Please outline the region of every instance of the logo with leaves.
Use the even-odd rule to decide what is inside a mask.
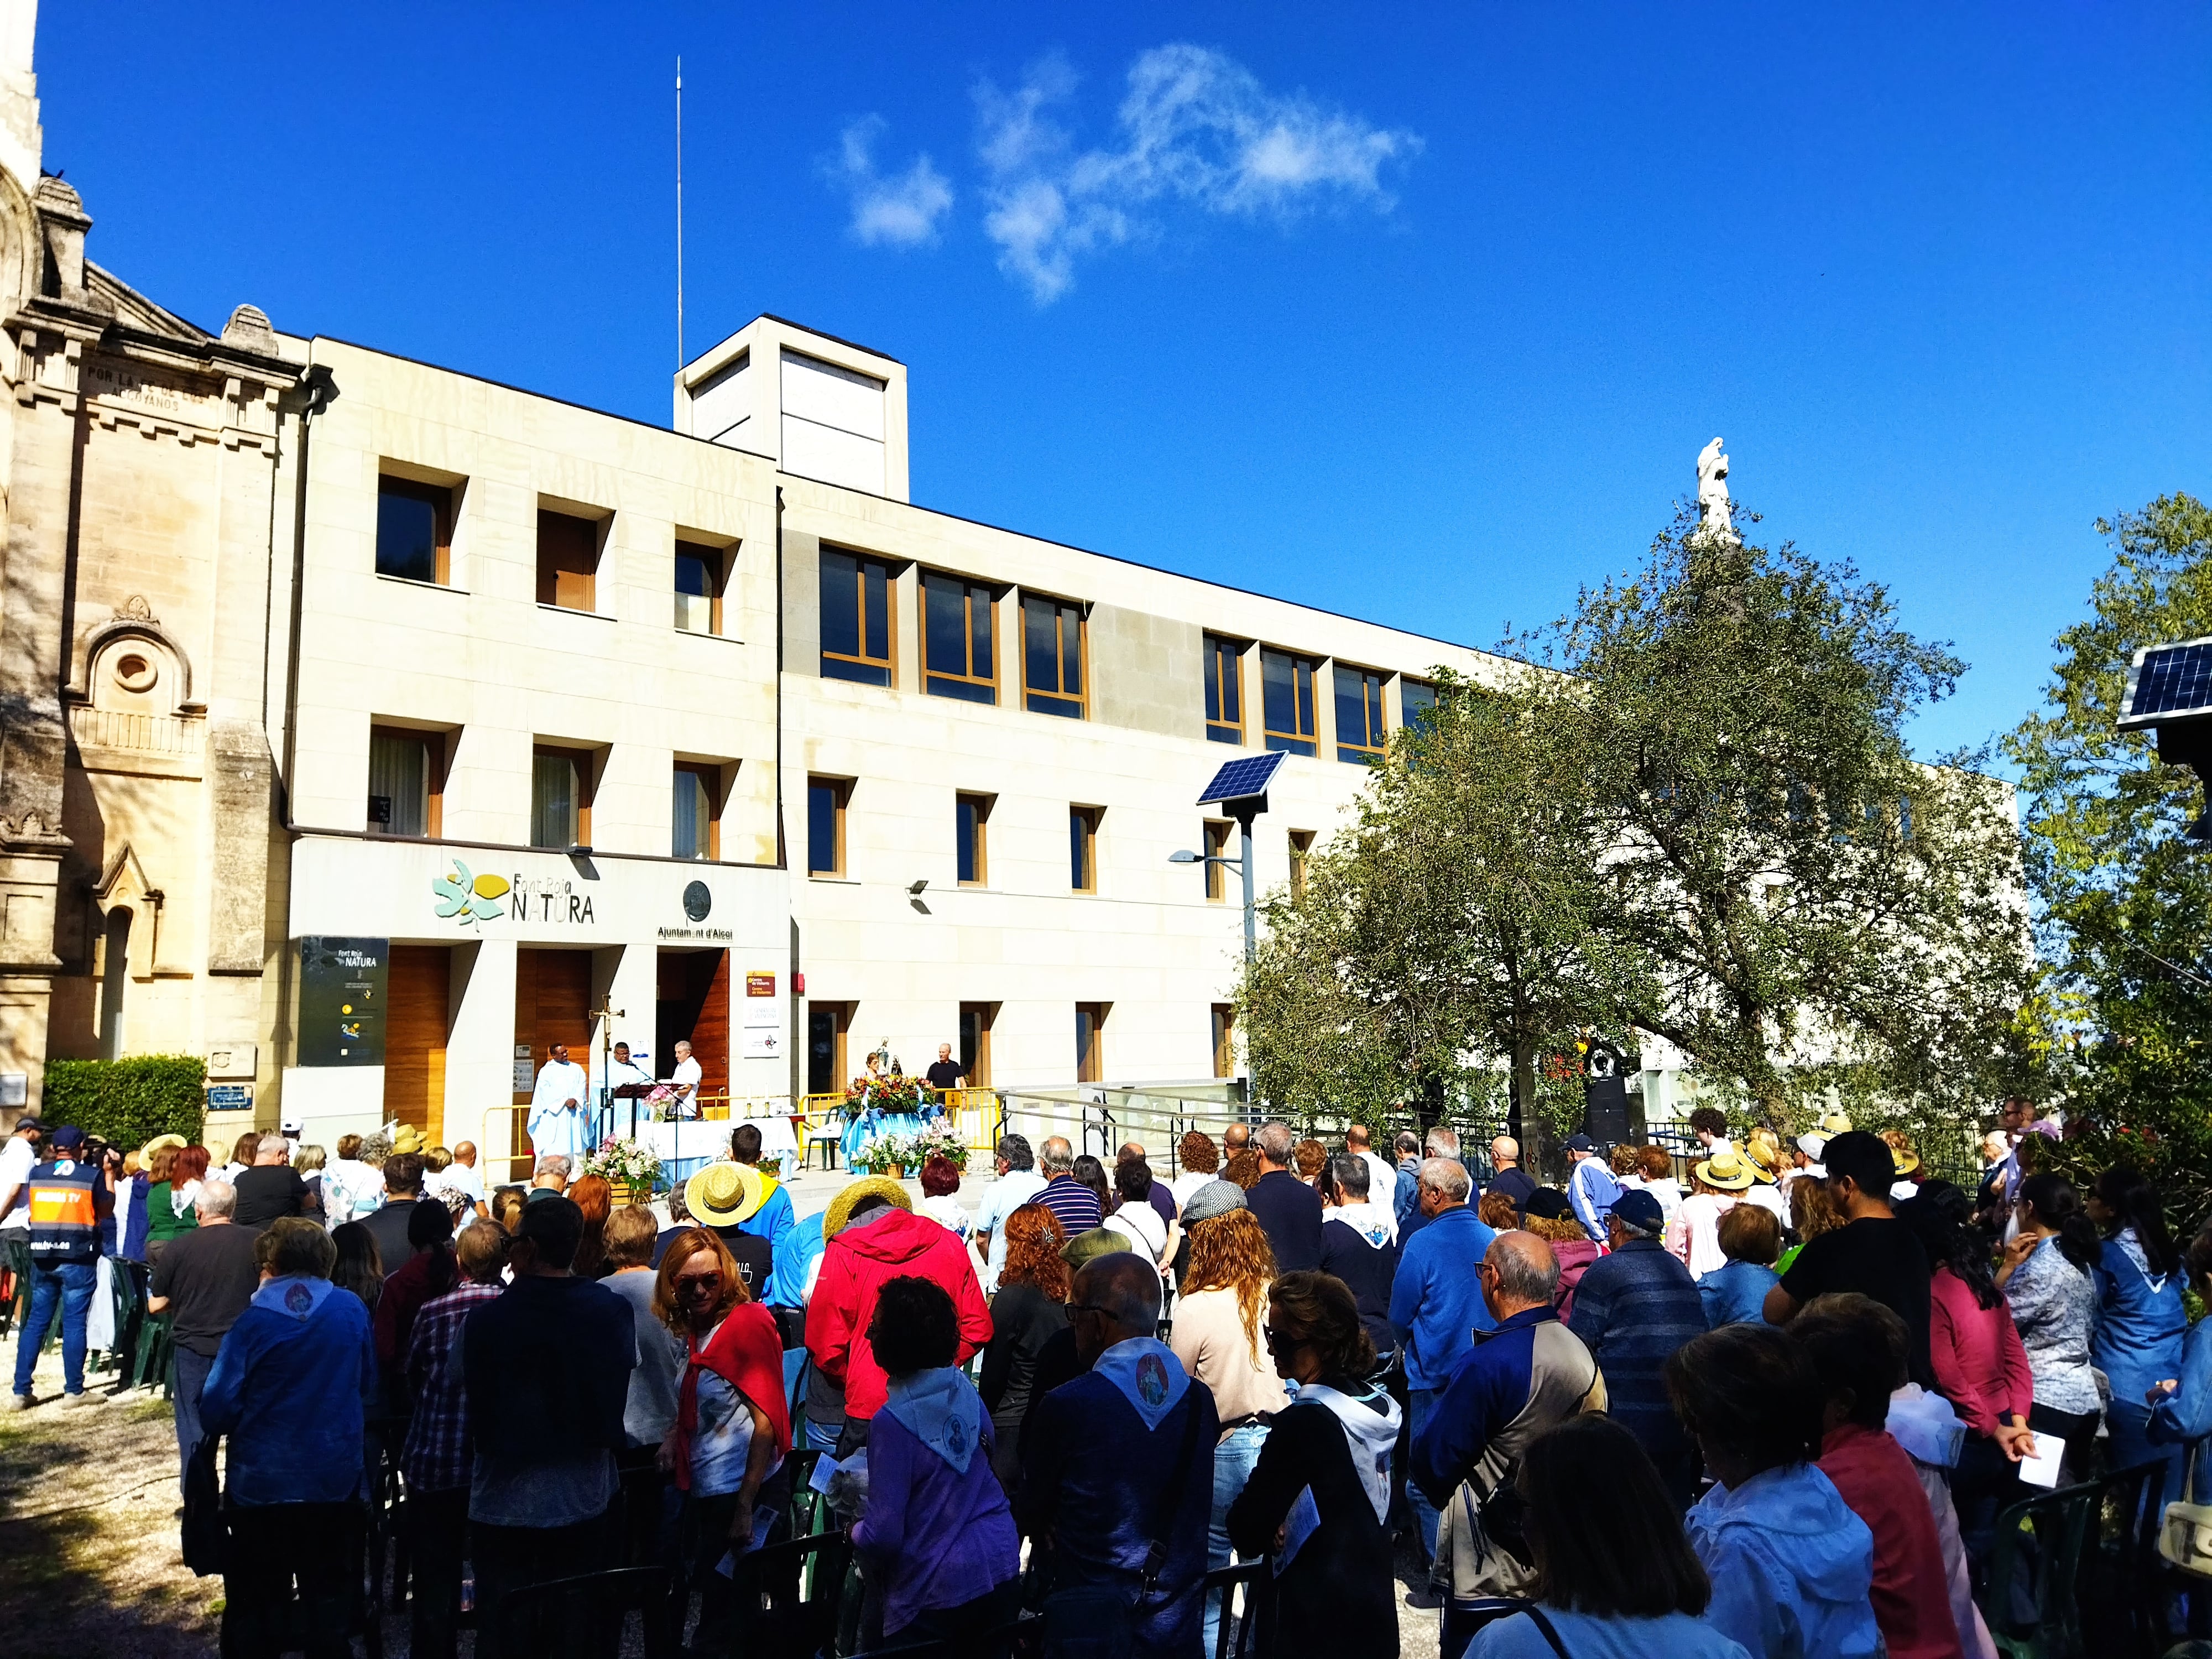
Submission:
[[[456,918],[464,927],[501,917],[506,907],[500,902],[510,890],[510,882],[495,874],[472,875],[468,865],[455,858],[451,873],[434,882],[434,891],[439,902],[434,914],[441,918]]]

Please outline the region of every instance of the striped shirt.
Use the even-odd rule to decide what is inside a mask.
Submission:
[[[1103,1219],[1103,1207],[1096,1194],[1089,1188],[1075,1181],[1070,1175],[1054,1175],[1033,1200],[1048,1208],[1060,1223],[1066,1237],[1072,1239],[1079,1233],[1102,1226]]]
[[[483,1304],[498,1298],[503,1285],[469,1282],[424,1304],[416,1315],[406,1362],[406,1379],[414,1406],[402,1454],[402,1468],[410,1487],[422,1492],[466,1489],[471,1484],[473,1452],[464,1382],[461,1336],[467,1318]]]

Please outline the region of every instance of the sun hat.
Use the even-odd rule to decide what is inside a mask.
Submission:
[[[1079,1233],[1063,1245],[1060,1252],[1062,1260],[1072,1268],[1079,1268],[1093,1260],[1109,1255],[1133,1252],[1128,1234],[1103,1226]]]
[[[1656,1236],[1664,1226],[1664,1211],[1658,1200],[1649,1192],[1639,1188],[1629,1188],[1612,1206],[1610,1214],[1628,1228],[1648,1236]]]
[[[1756,1178],[1749,1164],[1733,1146],[1723,1145],[1712,1156],[1695,1164],[1692,1172],[1697,1181],[1720,1191],[1736,1192],[1746,1190],[1753,1185]]]
[[[404,1125],[393,1135],[390,1151],[391,1155],[416,1155],[424,1152],[425,1143],[419,1130],[411,1125]]]
[[[1762,1127],[1753,1130],[1745,1138],[1741,1151],[1751,1166],[1755,1181],[1765,1184],[1773,1184],[1777,1180],[1781,1158],[1780,1146],[1771,1130]]]
[[[1523,1214],[1540,1219],[1559,1219],[1567,1218],[1572,1213],[1567,1197],[1557,1189],[1547,1187],[1540,1187],[1531,1193],[1523,1207]]]
[[[181,1135],[172,1133],[155,1136],[149,1140],[138,1151],[142,1164],[149,1164],[154,1156],[163,1151],[180,1151],[188,1144]]]
[[[1214,1180],[1200,1186],[1184,1205],[1181,1212],[1181,1219],[1185,1227],[1236,1211],[1249,1208],[1244,1190],[1231,1181]]]
[[[1908,1147],[1891,1147],[1895,1175],[1901,1179],[1911,1176],[1921,1169],[1921,1161],[1917,1153]]]
[[[740,1224],[757,1212],[765,1198],[763,1178],[753,1166],[719,1160],[694,1173],[684,1184],[685,1203],[695,1220],[704,1226],[715,1227]]]
[[[902,1211],[913,1212],[913,1201],[901,1182],[882,1176],[872,1176],[853,1182],[832,1197],[824,1212],[823,1234],[825,1243],[844,1230],[850,1222],[854,1210],[866,1201],[875,1200],[887,1201]]]

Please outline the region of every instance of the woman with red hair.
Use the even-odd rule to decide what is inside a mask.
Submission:
[[[1048,1340],[1069,1327],[1066,1304],[1070,1291],[1071,1271],[1060,1253],[1066,1238],[1057,1218],[1043,1206],[1031,1201],[1015,1209],[1006,1221],[1006,1254],[997,1293],[990,1307],[994,1335],[983,1353],[979,1389],[995,1433],[993,1468],[1011,1495],[1018,1480],[1020,1429],[1033,1395],[1039,1358]]]

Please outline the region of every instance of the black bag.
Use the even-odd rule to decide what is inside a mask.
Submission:
[[[198,1443],[186,1470],[180,1543],[184,1564],[198,1577],[222,1574],[229,1536],[216,1470],[217,1436],[206,1435]]]
[[[1043,1650],[1048,1659],[1128,1659],[1133,1649],[1137,1605],[1154,1593],[1165,1561],[1176,1509],[1182,1491],[1182,1479],[1176,1475],[1164,1483],[1152,1517],[1147,1557],[1137,1596],[1130,1599],[1125,1589],[1110,1584],[1081,1585],[1053,1591],[1042,1602]],[[1191,1401],[1179,1454],[1170,1469],[1187,1472],[1198,1449],[1196,1404]]]

